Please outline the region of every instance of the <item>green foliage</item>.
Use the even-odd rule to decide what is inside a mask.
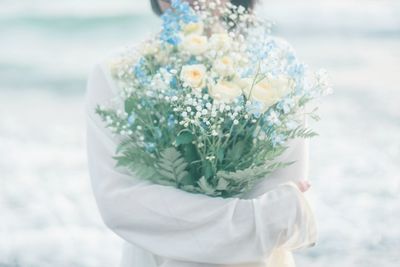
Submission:
[[[221,190],[221,194],[226,197],[234,197],[246,192],[252,188],[257,181],[263,178],[268,177],[266,176],[279,168],[283,168],[293,163],[291,162],[289,163],[280,163],[266,164],[259,166],[254,166],[243,170],[239,170],[234,172],[229,172],[221,171],[217,173],[217,177],[219,181],[217,188],[219,190]]]
[[[214,174],[212,165],[211,165],[210,161],[206,160],[207,161],[203,161],[203,169],[202,173],[204,173],[204,177],[207,179],[211,178],[213,175]]]
[[[266,152],[263,156],[263,160],[270,161],[271,161],[280,156],[286,151],[288,147],[284,146],[280,146],[266,150]]]
[[[229,160],[236,161],[241,158],[246,148],[246,142],[244,141],[238,141],[236,144],[227,151],[227,157]]]
[[[154,168],[150,167],[154,164],[154,158],[147,153],[135,146],[133,144],[132,140],[128,139],[124,139],[118,146],[116,152],[117,156],[112,157],[116,160],[116,167],[122,167],[126,168],[135,174],[142,179],[149,180],[157,180],[159,177]]]
[[[198,184],[199,188],[201,189],[204,194],[211,196],[216,196],[220,194],[216,193],[216,189],[210,184],[208,183],[206,178],[204,176],[199,179]]]
[[[194,140],[194,137],[192,133],[188,131],[182,131],[176,138],[176,145],[180,145],[189,144]]]
[[[124,108],[126,113],[127,111],[128,115],[130,113],[133,111],[134,107],[136,104],[136,100],[133,98],[127,98],[125,101]]]
[[[312,130],[307,128],[299,127],[294,130],[290,132],[289,133],[289,138],[311,138],[317,136],[318,136],[318,134]]]
[[[173,183],[179,188],[182,184],[187,184],[188,180],[189,174],[187,170],[188,164],[179,151],[172,147],[170,147],[161,152],[160,158],[156,164],[156,170],[164,179]]]

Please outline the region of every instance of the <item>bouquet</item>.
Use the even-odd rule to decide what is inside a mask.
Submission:
[[[117,166],[126,168],[138,177],[160,184],[174,187],[193,193],[200,193],[215,197],[234,197],[250,190],[259,179],[267,177],[274,170],[288,166],[291,162],[280,162],[276,159],[287,149],[289,140],[296,138],[309,138],[315,136],[315,132],[305,126],[303,122],[305,115],[318,120],[316,110],[306,111],[306,104],[326,93],[329,88],[324,70],[311,74],[303,63],[298,61],[290,46],[285,42],[271,35],[271,23],[259,18],[242,7],[226,4],[195,2],[193,7],[184,1],[175,0],[162,16],[163,24],[160,32],[136,48],[129,48],[110,64],[112,76],[120,91],[117,102],[97,106],[96,111],[113,133],[119,136],[121,141],[117,149],[115,158]]]

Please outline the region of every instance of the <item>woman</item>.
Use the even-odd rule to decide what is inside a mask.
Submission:
[[[104,103],[118,94],[118,90],[111,77],[107,63],[98,63],[89,78],[86,102],[88,158],[93,189],[100,212],[107,226],[126,241],[121,266],[132,267],[169,267],[220,266],[273,267],[294,266],[289,251],[315,244],[315,223],[310,209],[302,193],[310,187],[305,181],[307,169],[307,146],[304,140],[293,140],[282,160],[297,162],[289,167],[275,172],[269,178],[262,181],[244,198],[212,198],[204,195],[187,193],[176,188],[153,184],[115,168],[114,153],[119,140],[112,136],[94,112],[97,103]],[[169,6],[168,1],[151,0],[151,4],[156,14],[161,14]],[[254,1],[232,1],[236,4],[240,3],[248,9],[254,8]]]

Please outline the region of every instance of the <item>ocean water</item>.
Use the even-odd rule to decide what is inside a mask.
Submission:
[[[116,266],[119,260],[121,241],[102,224],[91,193],[86,162],[83,111],[83,99],[88,72],[96,62],[117,47],[138,42],[160,25],[158,19],[151,14],[146,1],[118,0],[55,1],[43,0],[0,0],[0,223],[0,266],[47,267],[97,267]],[[298,56],[315,68],[323,67],[329,70],[336,92],[322,103],[321,109],[322,121],[314,125],[320,136],[311,141],[310,179],[313,185],[311,194],[319,223],[319,241],[316,247],[296,253],[298,266],[313,267],[400,267],[400,2],[396,0],[330,0],[322,1],[268,0],[257,12],[276,21],[276,34],[288,39],[297,50]]]

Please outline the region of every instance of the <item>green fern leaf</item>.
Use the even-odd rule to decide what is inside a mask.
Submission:
[[[214,196],[216,195],[216,191],[214,187],[210,184],[208,183],[206,178],[203,176],[199,179],[198,184],[198,185],[204,194],[212,196]]]
[[[160,154],[160,158],[156,166],[157,172],[166,179],[175,183],[175,186],[179,186],[182,182],[190,174],[186,171],[188,164],[182,156],[180,152],[172,147],[166,149]]]

